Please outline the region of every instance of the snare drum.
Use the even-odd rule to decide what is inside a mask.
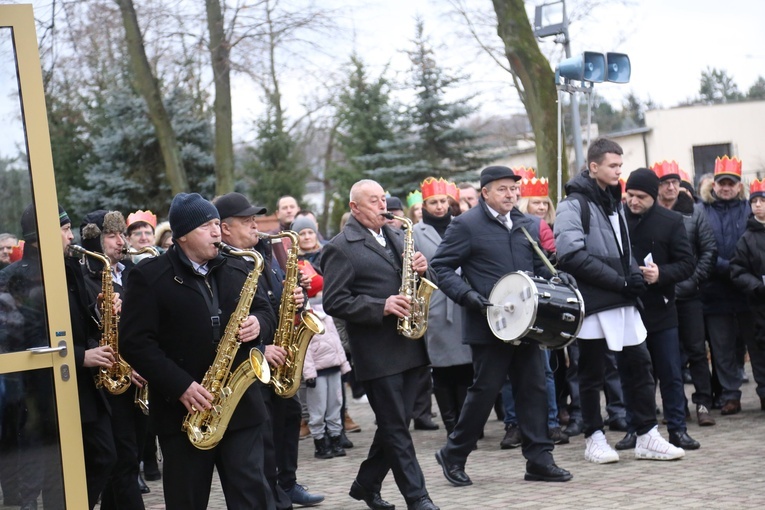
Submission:
[[[584,316],[584,304],[581,294],[575,289],[565,285],[555,278],[549,281],[539,277],[532,277],[523,272],[513,272],[502,277],[495,285],[489,297],[491,304],[487,309],[487,319],[492,332],[500,339],[506,342],[517,343],[524,338],[538,342],[543,348],[552,349],[562,348],[574,341],[581,327]]]

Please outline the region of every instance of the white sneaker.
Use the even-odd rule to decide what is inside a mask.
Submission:
[[[619,462],[619,453],[608,445],[606,438],[602,431],[597,431],[586,439],[585,460],[593,463],[600,464]]]
[[[642,435],[638,435],[636,442],[635,455],[635,459],[664,460],[675,460],[684,457],[685,451],[681,448],[676,447],[664,439],[658,431],[658,427],[654,426],[650,431]]]

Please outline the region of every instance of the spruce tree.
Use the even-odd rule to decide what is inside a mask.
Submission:
[[[359,158],[365,163],[375,166],[368,174],[393,194],[403,198],[410,191],[417,188],[423,179],[429,176],[457,179],[474,178],[478,170],[492,159],[486,152],[488,145],[480,143],[481,133],[465,126],[464,122],[477,108],[471,105],[472,96],[449,102],[445,98],[451,88],[465,80],[467,76],[449,74],[437,64],[434,52],[424,32],[423,22],[418,19],[416,27],[415,49],[407,52],[412,65],[409,85],[415,92],[414,103],[403,108],[394,139],[381,141],[378,146],[380,153]]]

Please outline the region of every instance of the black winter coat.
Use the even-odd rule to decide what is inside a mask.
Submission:
[[[430,264],[437,274],[439,288],[451,299],[463,307],[463,342],[469,344],[487,344],[497,341],[488,324],[486,317],[478,310],[467,308],[464,297],[473,290],[488,298],[494,286],[501,277],[515,271],[526,271],[547,278],[552,276],[538,257],[521,229],[522,226],[531,233],[538,224],[514,207],[511,212],[512,227],[511,231],[492,214],[481,196],[478,206],[456,217],[447,228],[445,235]],[[456,271],[461,267],[462,271],[461,277]]]
[[[639,311],[649,334],[678,326],[677,313],[675,303],[675,285],[691,276],[694,270],[694,260],[681,215],[655,204],[642,215],[635,215],[628,208],[625,212],[634,256],[642,266],[647,255],[651,254],[654,263],[659,266],[659,278],[656,283],[648,285],[648,290],[642,297],[643,308]]]
[[[763,280],[765,273],[765,226],[754,218],[750,217],[747,223],[747,230],[737,244],[733,259],[730,262],[732,283],[746,295],[754,318],[755,326],[755,339],[761,350],[765,348],[765,284]]]
[[[722,314],[744,312],[749,310],[746,298],[733,284],[730,278],[730,261],[733,256],[737,242],[745,232],[747,220],[751,213],[749,203],[745,200],[738,199],[728,200],[721,200],[712,193],[712,201],[703,205],[709,223],[714,233],[718,251],[717,261],[710,277],[701,287],[705,313]]]
[[[324,276],[323,307],[327,314],[345,320],[357,379],[363,381],[401,373],[407,370],[429,364],[424,340],[412,340],[397,334],[397,316],[383,314],[386,300],[389,296],[398,294],[401,283],[401,256],[404,246],[404,231],[384,225],[382,229],[391,248],[398,258],[395,262],[368,230],[352,216],[342,232],[333,238],[323,249],[321,260],[321,269]]]
[[[151,395],[151,413],[154,418],[158,434],[182,433],[182,422],[188,411],[178,399],[194,381],[201,383],[205,373],[214,360],[219,338],[215,337],[208,305],[203,294],[204,279],[194,272],[190,262],[176,244],[160,257],[142,260],[131,272],[124,298],[120,344],[122,356],[149,382]],[[247,268],[241,261],[231,260],[219,256],[209,262],[208,280],[219,294],[220,325],[219,334],[223,335],[230,316],[236,308],[241,290],[247,276]],[[266,411],[258,384],[252,384],[240,401],[228,427],[233,430],[258,425],[266,419]],[[250,308],[250,314],[256,316],[261,326],[260,340],[272,337],[276,322],[272,309],[261,294],[257,293]],[[250,349],[259,345],[256,340],[242,345],[237,352],[232,370],[246,360]]]
[[[707,220],[702,206],[695,203],[693,199],[684,193],[680,193],[676,202],[672,209],[683,215],[683,220],[690,245],[696,265],[694,272],[691,277],[681,282],[676,285],[676,300],[686,300],[700,297],[700,285],[708,279],[717,261],[717,249],[714,234]]]

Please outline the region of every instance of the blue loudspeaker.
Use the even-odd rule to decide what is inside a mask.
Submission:
[[[584,52],[580,55],[561,61],[557,69],[560,76],[567,79],[597,83],[604,82],[606,75],[606,58],[602,53],[590,52]]]
[[[625,54],[608,52],[607,55],[607,81],[618,83],[629,83],[631,72],[631,66],[629,57]]]

